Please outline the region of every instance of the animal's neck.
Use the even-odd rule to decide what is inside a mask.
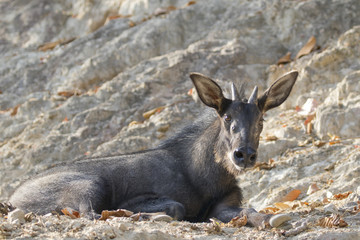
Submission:
[[[202,187],[202,189],[207,189],[209,195],[225,191],[233,184],[236,184],[235,176],[232,172],[228,170],[227,162],[227,157],[219,137],[221,125],[220,121],[217,117],[213,123],[209,125],[195,141],[192,151],[192,160],[189,166],[194,174],[193,176],[190,176],[194,182],[203,186],[207,186],[207,188]]]

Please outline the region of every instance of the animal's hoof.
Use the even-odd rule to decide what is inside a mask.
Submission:
[[[288,221],[292,219],[290,215],[286,214],[279,214],[272,216],[269,221],[270,226],[273,227],[277,227],[284,223],[284,222]]]

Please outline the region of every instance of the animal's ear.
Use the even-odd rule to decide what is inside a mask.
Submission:
[[[201,74],[197,73],[192,73],[191,72],[190,77],[193,83],[202,102],[206,105],[210,107],[215,108],[220,115],[224,112],[227,107],[232,101],[224,97],[223,94],[222,90],[218,84],[211,79]]]
[[[277,107],[283,103],[287,98],[289,95],[296,80],[298,75],[298,71],[291,71],[278,79],[268,88],[258,100],[258,105],[261,111],[264,112],[268,111],[270,109]]]

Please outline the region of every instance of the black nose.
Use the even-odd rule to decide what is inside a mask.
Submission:
[[[237,164],[241,166],[246,167],[253,166],[255,163],[257,156],[256,151],[253,149],[249,147],[248,148],[242,147],[243,148],[239,148],[234,151],[234,157]]]

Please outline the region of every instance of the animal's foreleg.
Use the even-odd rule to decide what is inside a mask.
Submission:
[[[258,212],[252,208],[247,208],[247,209],[239,207],[241,200],[240,190],[236,189],[234,191],[225,197],[215,205],[210,213],[209,218],[214,217],[224,222],[228,222],[235,217],[239,216],[242,217],[245,215],[247,216],[247,225],[264,228],[269,225],[271,218],[275,215],[269,214],[263,214]]]
[[[177,220],[183,220],[185,216],[185,207],[180,203],[171,199],[163,197],[149,196],[141,196],[129,200],[129,201],[119,207],[126,209],[136,212],[146,212],[150,213],[157,212],[163,212]]]

